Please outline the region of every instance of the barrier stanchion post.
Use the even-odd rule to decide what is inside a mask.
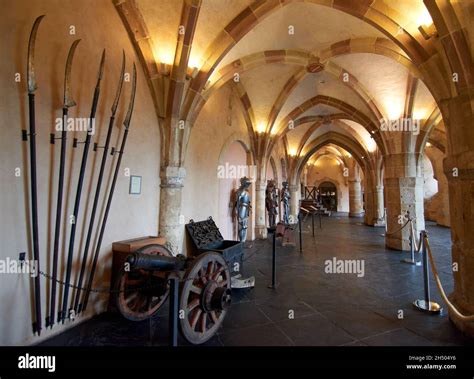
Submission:
[[[299,212],[298,217],[299,233],[299,245],[300,253],[304,252],[303,251],[302,246],[302,238],[301,221],[301,212]]]
[[[268,228],[268,233],[272,233],[272,282],[268,287],[268,288],[275,289],[277,288],[276,277],[276,228]]]
[[[410,220],[410,234],[409,238],[410,248],[410,259],[404,259],[400,261],[403,263],[405,263],[417,266],[419,266],[421,265],[421,261],[417,261],[415,260],[414,249],[414,240],[413,229]],[[424,243],[421,240],[420,238],[420,243]]]
[[[314,227],[314,212],[315,211],[311,212],[312,220],[312,234],[313,238],[315,236]]]
[[[172,276],[169,280],[170,287],[169,292],[169,346],[175,347],[178,346],[178,324],[179,302],[178,290],[179,286],[179,278]]]
[[[441,306],[438,303],[431,301],[430,297],[429,278],[429,265],[427,249],[425,241],[426,235],[426,231],[421,231],[421,239],[420,243],[422,243],[423,265],[424,292],[424,299],[419,299],[414,301],[413,304],[415,308],[421,311],[433,314],[439,314],[442,310]]]

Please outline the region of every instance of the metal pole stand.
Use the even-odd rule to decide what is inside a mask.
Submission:
[[[400,261],[403,263],[405,263],[417,266],[421,266],[421,261],[417,261],[415,260],[414,251],[414,245],[413,236],[411,235],[409,236],[410,248],[410,259],[406,258]],[[420,239],[420,243],[422,243],[421,241]]]
[[[300,253],[303,253],[302,244],[302,238],[301,221],[301,212],[299,212],[298,217],[299,235],[299,247]]]
[[[315,211],[311,212],[312,220],[312,237],[316,236],[315,235],[314,226],[314,212]]]
[[[267,228],[269,235],[271,232],[272,236],[272,282],[268,287],[268,288],[275,289],[279,286],[276,282],[276,227],[269,227],[271,228]]]
[[[179,298],[178,294],[179,284],[179,278],[175,276],[171,276],[169,279],[169,286],[170,284],[169,294],[169,346],[176,347],[178,346],[178,325],[179,303]]]
[[[413,302],[414,307],[420,311],[432,314],[438,314],[442,312],[442,307],[437,303],[430,300],[429,275],[429,266],[427,250],[425,242],[426,231],[422,231],[421,234],[422,251],[423,255],[423,266],[424,288],[424,299],[418,299]]]

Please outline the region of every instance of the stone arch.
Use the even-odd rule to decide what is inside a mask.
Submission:
[[[321,184],[325,182],[329,182],[333,184],[336,188],[338,201],[337,208],[337,212],[341,206],[343,197],[342,187],[341,182],[340,184],[338,180],[326,176],[314,182],[314,186],[318,188]]]
[[[237,177],[225,177],[219,178],[218,185],[218,217],[217,222],[225,239],[237,239],[237,224],[235,221],[234,207],[233,209],[235,189],[239,186],[239,182],[244,170],[240,170],[239,167],[235,167],[234,171]],[[232,165],[242,165],[243,156],[245,159],[245,163],[249,171],[254,167],[251,151],[246,142],[248,138],[242,133],[235,133],[226,140],[221,149],[218,160],[218,165],[217,170],[226,172],[230,169]],[[253,238],[254,217],[250,216],[249,222],[248,237]],[[255,198],[253,187],[251,190],[252,198]],[[225,161],[230,158],[233,162]]]
[[[271,169],[273,173],[274,179],[278,185],[279,182],[279,178],[277,166],[274,159],[270,155],[269,161]],[[267,180],[269,179],[267,178],[266,178]]]

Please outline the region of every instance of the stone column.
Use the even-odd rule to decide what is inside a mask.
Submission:
[[[387,210],[387,223],[388,231],[385,238],[386,246],[392,249],[409,251],[409,243],[410,229],[407,225],[404,229],[398,230],[405,222],[403,218],[409,210],[410,216],[413,220],[416,236],[420,231],[425,229],[424,216],[424,209],[423,188],[424,182],[421,171],[417,165],[417,160],[418,154],[410,153],[402,153],[398,154],[392,154],[384,157],[385,163],[385,182],[386,195],[385,203]]]
[[[266,186],[265,181],[256,180],[254,184],[255,186],[255,198],[256,198],[254,207],[255,217],[255,237],[258,239],[263,239],[267,238],[266,216],[265,212],[266,212],[265,204]]]
[[[364,223],[369,226],[375,226],[377,219],[377,201],[375,187],[369,184],[367,180],[366,180],[364,196],[363,202],[364,212]]]
[[[452,248],[452,261],[457,267],[457,271],[453,269],[454,283],[454,291],[448,296],[459,311],[465,315],[474,315],[474,208],[473,204],[474,188],[474,151],[468,151],[454,156],[448,156],[444,162],[444,169],[449,185],[450,209]],[[450,311],[449,316],[456,326],[465,333],[474,337],[474,321],[466,321]],[[464,125],[472,125],[472,122]]]
[[[300,184],[295,184],[297,185],[290,185],[289,187],[291,199],[290,200],[290,216],[293,216],[293,222],[295,223],[297,222],[297,218],[299,211],[300,190]]]
[[[384,227],[385,225],[384,212],[384,189],[383,185],[379,185],[377,186],[376,187],[376,219],[374,223],[374,226],[379,227]]]
[[[159,235],[167,239],[167,246],[174,255],[180,254],[182,248],[185,217],[181,217],[181,202],[183,183],[186,172],[183,167],[175,167],[169,166],[161,169],[161,181],[159,227]]]
[[[362,217],[364,213],[363,207],[362,198],[361,184],[360,179],[355,178],[348,180],[349,188],[349,217]]]

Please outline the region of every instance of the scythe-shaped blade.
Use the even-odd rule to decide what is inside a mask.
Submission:
[[[39,27],[40,23],[45,16],[46,15],[41,15],[36,19],[32,28],[29,40],[28,50],[27,69],[28,89],[28,93],[33,93],[37,88],[35,73],[34,59],[35,57],[35,43],[36,39],[37,31]]]
[[[115,115],[117,110],[119,101],[121,94],[122,89],[124,80],[125,66],[125,54],[123,50],[122,52],[122,60],[121,75],[119,81],[119,83],[115,97],[114,102],[111,109],[112,115]]]
[[[132,86],[132,90],[130,98],[128,110],[123,124],[124,124],[125,128],[128,129],[130,125],[131,118],[134,106],[135,95],[136,93],[137,76],[135,63],[133,63],[133,73]]]
[[[75,51],[78,44],[81,40],[79,39],[73,42],[70,48],[67,59],[65,72],[64,89],[64,108],[72,107],[76,105],[72,95],[71,84],[71,76],[72,64]]]

